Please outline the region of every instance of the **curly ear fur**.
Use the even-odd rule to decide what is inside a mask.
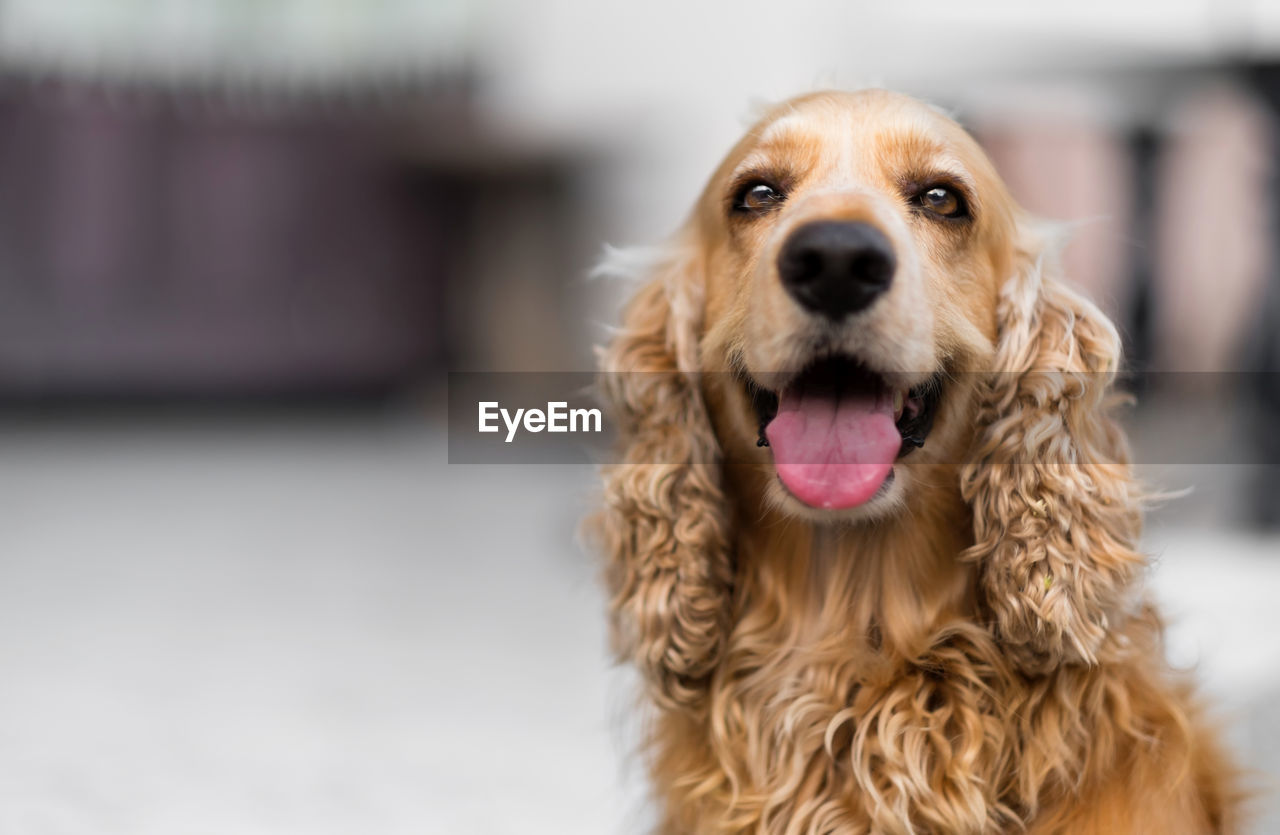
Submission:
[[[632,301],[625,314],[622,330],[602,353],[602,390],[617,422],[623,446],[622,462],[605,470],[604,510],[593,520],[609,562],[606,569],[616,651],[636,663],[659,705],[697,709],[705,700],[706,684],[719,661],[727,630],[732,569],[721,480],[720,451],[707,414],[697,376],[697,330],[701,302],[690,253],[677,253]]]
[[[998,638],[1024,673],[1044,673],[1063,663],[1095,664],[1107,632],[1126,616],[1129,585],[1145,561],[1135,550],[1140,524],[1138,491],[1130,476],[1125,438],[1110,413],[1117,397],[1110,392],[1119,359],[1119,339],[1114,327],[1094,305],[1056,279],[1044,275],[1040,254],[1024,251],[1025,267],[1004,286],[997,310],[999,333],[995,371],[984,384],[979,421],[982,430],[961,473],[962,494],[974,509],[975,543],[962,557],[980,565],[981,587]]]

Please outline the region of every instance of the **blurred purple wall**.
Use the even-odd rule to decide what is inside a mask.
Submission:
[[[328,114],[320,106],[229,106],[155,92],[108,93],[95,88],[11,81],[0,90],[0,394],[249,394],[388,386],[419,376],[442,362],[445,300],[452,220],[448,188],[410,170],[389,141],[403,127],[383,112]]]

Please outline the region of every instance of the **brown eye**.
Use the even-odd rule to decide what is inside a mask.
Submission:
[[[774,208],[783,201],[784,195],[777,189],[767,183],[755,182],[747,185],[740,192],[734,204],[734,211],[761,214]]]
[[[935,186],[920,193],[916,198],[920,207],[931,213],[948,218],[957,218],[967,215],[967,208],[962,197],[958,193],[947,187]]]

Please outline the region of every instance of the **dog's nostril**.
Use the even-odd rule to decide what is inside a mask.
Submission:
[[[867,307],[890,286],[896,264],[892,249],[887,239],[878,229],[866,223],[825,221],[806,224],[793,232],[783,246],[778,259],[779,275],[788,292],[804,307],[834,319],[838,319]]]
[[[800,260],[799,269],[807,277],[815,276],[820,273],[823,267],[823,259],[820,253],[813,250],[806,250],[800,254],[799,262]]]
[[[867,282],[887,282],[892,276],[892,264],[884,255],[877,253],[859,255],[853,260],[850,271],[850,276],[856,279],[860,277]]]

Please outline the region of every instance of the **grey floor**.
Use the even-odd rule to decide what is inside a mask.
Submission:
[[[413,416],[348,415],[309,419],[89,420],[5,426],[0,446],[0,833],[135,835],[394,833],[611,833],[643,830],[646,817],[637,775],[627,764],[629,681],[606,662],[600,600],[590,561],[575,544],[575,527],[589,499],[594,475],[584,467],[471,467],[447,465],[443,434]],[[1249,762],[1265,770],[1280,764],[1280,636],[1275,615],[1280,579],[1280,541],[1188,522],[1166,508],[1152,523],[1149,546],[1159,556],[1153,586],[1175,617],[1169,652],[1178,663],[1195,664],[1231,722],[1231,733]],[[1203,471],[1205,483],[1234,483],[1230,473]],[[1271,816],[1256,831],[1280,831],[1280,818]]]

